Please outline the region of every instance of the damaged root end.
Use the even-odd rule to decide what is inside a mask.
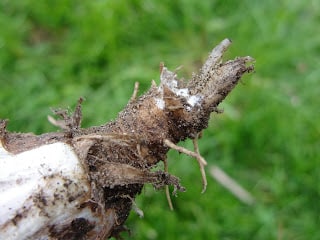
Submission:
[[[65,131],[67,132],[71,132],[77,130],[81,128],[82,114],[82,103],[84,100],[84,98],[80,97],[77,104],[73,114],[69,114],[67,110],[63,109],[54,109],[52,110],[54,114],[61,118],[61,120],[57,120],[55,119],[51,116],[50,115],[47,117],[49,122],[53,125],[60,128]]]

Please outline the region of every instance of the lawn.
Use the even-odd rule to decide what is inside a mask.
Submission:
[[[282,0],[253,1],[247,0],[206,1],[186,0],[140,1],[108,0],[79,1],[73,0],[38,1],[34,0],[16,1],[2,0],[0,6],[0,118],[10,118],[9,129],[15,131],[40,133],[58,130],[47,122],[47,115],[51,114],[50,108],[65,107],[73,108],[81,95],[87,100],[83,103],[84,127],[102,124],[115,118],[131,96],[135,80],[140,82],[140,95],[149,88],[153,78],[159,83],[159,62],[163,61],[171,70],[183,65],[180,75],[187,78],[200,67],[209,52],[218,42],[227,37],[234,41],[225,58],[250,55],[256,59],[256,72],[246,76],[221,106],[223,114],[213,114],[208,127],[199,143],[202,154],[208,162],[209,166],[218,165],[254,196],[257,202],[251,206],[242,203],[208,175],[208,190],[201,195],[201,177],[196,163],[193,159],[173,152],[169,152],[169,171],[180,177],[188,191],[173,199],[175,211],[170,211],[163,191],[154,191],[149,185],[137,199],[137,204],[144,212],[144,218],[140,219],[133,211],[126,225],[131,229],[131,237],[124,232],[123,239],[188,239],[285,240],[320,239],[320,170],[320,110],[319,106],[320,86],[320,18],[320,1]],[[191,143],[187,141],[183,145],[191,149]]]

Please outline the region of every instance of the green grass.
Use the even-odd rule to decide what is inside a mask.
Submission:
[[[192,0],[168,1],[121,1],[116,0],[76,1],[57,0],[53,1],[5,1],[0,2],[0,118],[10,118],[9,130],[40,133],[57,130],[45,120],[52,107],[73,107],[80,96],[84,96],[84,126],[98,125],[115,118],[131,95],[135,81],[141,82],[141,93],[150,87],[151,78],[159,81],[158,63],[162,61],[171,69],[184,65],[181,75],[187,77],[199,67],[215,44],[228,36],[234,41],[225,58],[249,55],[256,59],[256,72],[244,78],[222,105],[225,114],[213,115],[209,126],[200,142],[201,151],[210,165],[216,164],[222,168],[255,196],[257,203],[253,206],[247,206],[240,202],[210,177],[207,192],[202,195],[200,174],[194,159],[170,152],[170,172],[180,176],[187,191],[174,198],[175,212],[169,211],[163,191],[155,192],[148,186],[136,202],[146,215],[142,220],[133,212],[127,223],[135,239],[266,239],[296,239],[320,239],[320,170],[320,123],[319,97],[320,75],[320,37],[318,29],[320,25],[320,3],[316,1],[283,0],[253,1],[200,1]],[[191,148],[190,141],[184,144]]]

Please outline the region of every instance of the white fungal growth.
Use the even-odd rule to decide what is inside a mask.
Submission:
[[[189,96],[187,100],[188,104],[192,106],[193,108],[194,106],[199,104],[200,105],[201,100],[202,102],[203,97],[199,95],[193,95]]]
[[[193,106],[200,105],[203,98],[203,96],[201,95],[190,95],[190,92],[188,88],[179,88],[178,83],[177,74],[174,72],[169,71],[166,67],[163,67],[160,75],[161,85],[159,86],[159,90],[161,97],[155,99],[157,107],[161,108],[159,109],[164,109],[165,107],[165,103],[163,99],[163,88],[164,84],[167,87],[174,93],[179,97],[181,97],[185,98],[187,102],[190,106],[186,108],[190,111]]]
[[[165,107],[165,103],[163,99],[161,98],[155,98],[156,104],[159,109],[163,110]]]

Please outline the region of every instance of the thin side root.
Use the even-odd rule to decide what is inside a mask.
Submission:
[[[174,210],[172,202],[170,195],[169,187],[167,184],[165,187],[165,192],[167,200],[170,210],[174,211],[172,210]],[[164,163],[164,171],[167,172],[168,172],[168,165],[166,157],[163,161]]]
[[[194,143],[195,152],[193,152],[187,149],[177,145],[167,139],[164,140],[164,144],[173,149],[177,151],[185,154],[195,158],[197,161],[199,165],[201,174],[202,175],[202,179],[203,187],[202,192],[203,194],[206,190],[207,185],[207,181],[205,172],[204,168],[207,164],[207,163],[204,158],[200,155],[198,146],[197,141],[198,137],[197,136],[194,140],[193,145]]]
[[[198,162],[202,178],[203,188],[201,193],[204,193],[206,190],[207,184],[207,180],[205,171],[204,167],[206,166],[199,161]],[[200,134],[198,134],[193,140],[194,149],[196,154],[198,154],[198,156],[201,156],[199,151],[198,140]]]
[[[134,89],[133,93],[130,99],[130,101],[135,101],[137,99],[137,95],[139,90],[139,82],[135,82]]]
[[[122,145],[129,145],[130,143],[131,142],[136,140],[136,139],[129,135],[123,134],[107,134],[103,135],[93,134],[87,134],[89,135],[85,135],[74,137],[75,142],[76,141],[87,140],[95,140],[103,142],[111,142],[118,143]]]

